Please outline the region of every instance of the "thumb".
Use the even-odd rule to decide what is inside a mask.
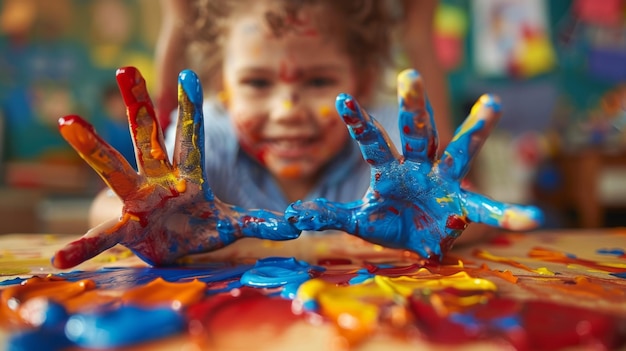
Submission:
[[[340,230],[354,234],[357,227],[353,209],[351,205],[358,207],[361,202],[350,203],[346,204],[329,201],[323,198],[319,198],[312,201],[297,201],[289,205],[285,212],[285,216],[289,222],[299,229],[304,230],[313,230],[317,231],[333,229]]]
[[[272,240],[290,240],[299,237],[301,231],[287,221],[282,214],[265,210],[251,210],[241,216],[239,220],[242,230],[243,237],[253,237]]]
[[[119,221],[116,217],[97,226],[90,230],[83,236],[79,239],[68,244],[60,250],[56,252],[52,259],[52,265],[57,268],[62,269],[71,268],[81,263],[94,257],[117,244],[118,233],[111,230]]]

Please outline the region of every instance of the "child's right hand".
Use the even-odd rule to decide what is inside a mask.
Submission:
[[[215,250],[225,246],[243,237],[253,237],[275,240],[289,240],[299,236],[300,231],[287,223],[282,214],[263,210],[246,210],[222,202],[214,196],[204,174],[204,140],[202,108],[202,89],[196,75],[190,71],[183,71],[179,77],[179,116],[173,162],[169,161],[164,145],[162,133],[149,97],[143,77],[134,67],[118,69],[117,76],[118,84],[128,110],[129,123],[135,144],[139,173],[135,171],[119,153],[97,135],[92,126],[77,116],[67,116],[59,120],[60,133],[122,200],[124,204],[121,216],[96,226],[81,238],[69,244],[55,254],[52,263],[57,268],[70,268],[91,258],[119,243],[127,247],[149,264],[156,265],[171,264],[184,255]]]

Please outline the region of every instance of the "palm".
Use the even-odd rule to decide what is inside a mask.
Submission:
[[[372,179],[368,191],[361,200],[350,203],[339,203],[318,199],[314,201],[293,203],[286,211],[286,216],[298,228],[304,230],[318,230],[335,229],[342,230],[383,246],[408,249],[425,258],[442,257],[470,222],[479,222],[508,229],[528,229],[537,225],[541,219],[541,213],[535,207],[506,204],[494,201],[484,196],[462,189],[460,184],[469,169],[470,164],[499,116],[499,105],[494,97],[486,95],[479,100],[464,123],[458,130],[441,158],[437,157],[437,136],[429,104],[425,96],[420,76],[414,71],[405,71],[399,76],[398,91],[400,108],[399,117],[403,154],[399,154],[388,139],[385,132],[372,117],[359,107],[352,97],[344,94],[337,98],[337,108],[346,123],[353,138],[359,143],[364,159],[371,165]]]
[[[117,79],[128,110],[129,121],[134,140],[139,172],[135,171],[118,152],[100,138],[89,124],[77,116],[67,116],[59,121],[61,134],[94,169],[123,201],[124,205],[121,217],[106,222],[90,230],[86,235],[59,251],[53,260],[54,265],[61,268],[72,267],[119,243],[125,245],[148,263],[158,265],[169,264],[187,254],[212,251],[227,245],[242,237],[255,237],[277,240],[293,239],[299,235],[299,231],[285,221],[282,214],[263,210],[245,210],[222,202],[215,197],[205,179],[202,104],[202,91],[196,75],[189,71],[181,73],[179,81],[179,116],[173,162],[169,162],[164,146],[162,134],[146,89],[144,80],[135,68],[118,69]]]

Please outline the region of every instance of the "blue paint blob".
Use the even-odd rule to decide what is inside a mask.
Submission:
[[[7,344],[7,351],[21,351],[44,350],[54,351],[66,349],[75,346],[65,335],[62,330],[46,329],[36,329],[22,332],[18,334],[11,335]]]
[[[507,316],[509,317],[504,317],[497,319],[492,322],[492,324],[496,325],[499,329],[506,330],[514,329],[515,328],[521,328],[522,326],[521,324],[518,316]]]
[[[303,309],[307,311],[319,311],[319,304],[314,300],[306,300],[308,301],[304,301],[302,305]]]
[[[349,284],[354,285],[363,283],[368,280],[373,279],[375,275],[370,272],[366,269],[359,269],[356,273],[357,275],[349,280]]]
[[[8,343],[8,350],[14,351],[21,350],[58,350],[65,349],[74,345],[65,335],[63,331],[64,327],[69,316],[66,310],[62,305],[51,300],[46,300],[46,306],[41,311],[42,316],[34,319],[42,320],[38,328],[32,330],[28,330],[11,336]]]
[[[16,285],[20,284],[24,281],[28,279],[24,278],[12,278],[14,279],[9,279],[2,281],[0,281],[0,286],[5,286]]]
[[[58,303],[51,300],[47,300],[47,304],[45,309],[43,311],[43,315],[41,327],[47,329],[53,329],[61,327],[65,324],[69,317],[69,315],[64,306]]]
[[[622,256],[626,254],[626,252],[622,249],[616,248],[612,248],[614,249],[601,249],[597,250],[597,253],[600,254],[616,256]]]
[[[626,272],[623,272],[619,273],[610,273],[610,275],[621,278],[626,279]]]
[[[292,300],[296,298],[298,289],[302,283],[300,282],[296,282],[298,283],[291,283],[284,285],[281,291],[280,295],[282,298]]]
[[[65,336],[79,346],[87,348],[111,348],[120,347],[166,337],[182,331],[185,327],[184,316],[169,308],[146,309],[130,305],[132,306],[123,306],[115,310],[100,313],[80,314],[75,314],[70,317],[65,326]]]
[[[241,283],[246,286],[262,288],[270,288],[281,287],[290,284],[297,284],[298,286],[302,283],[310,279],[315,270],[321,272],[324,268],[311,265],[303,261],[299,261],[294,258],[272,257],[259,259],[253,268],[244,273],[241,278]]]
[[[114,267],[104,268],[94,271],[74,271],[66,273],[61,273],[56,275],[72,282],[88,279],[94,281],[99,288],[104,289],[128,289],[146,284],[158,278],[161,278],[169,282],[174,282],[187,281],[195,279],[206,283],[219,282],[230,279],[238,278],[252,267],[252,265],[235,265],[218,263],[220,264],[210,264],[194,265],[186,267],[156,268],[152,267],[132,268],[126,268]]]

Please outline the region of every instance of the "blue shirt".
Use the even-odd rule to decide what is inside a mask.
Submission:
[[[217,104],[209,101],[204,103],[205,164],[208,183],[215,195],[224,202],[248,209],[260,208],[274,211],[283,212],[290,203],[285,196],[271,174],[262,166],[248,155],[240,148],[234,128],[226,112]],[[371,169],[363,159],[360,149],[356,141],[349,139],[344,148],[330,161],[318,183],[303,200],[311,200],[321,197],[331,201],[349,202],[361,199],[370,185]],[[396,111],[388,107],[373,114],[397,146],[399,137]],[[171,157],[173,151],[176,124],[172,123],[166,131],[167,147]],[[174,116],[173,121],[178,120]]]

